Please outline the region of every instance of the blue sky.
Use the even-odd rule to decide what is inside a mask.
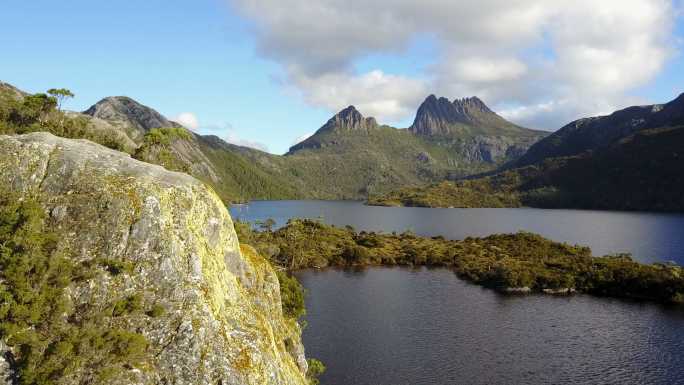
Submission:
[[[43,0],[4,0],[2,9],[0,79],[27,91],[40,92],[52,87],[69,87],[76,95],[66,108],[82,111],[105,96],[127,95],[171,117],[188,111],[199,119],[199,132],[213,133],[241,144],[260,143],[275,153],[283,153],[299,137],[318,129],[336,110],[357,103],[365,114],[378,116],[381,121],[404,127],[412,122],[412,113],[426,94],[437,93],[452,98],[480,94],[495,107],[509,110],[506,117],[549,130],[575,114],[597,108],[593,106],[580,107],[564,93],[572,82],[555,75],[553,91],[539,89],[529,75],[544,69],[535,62],[533,52],[563,57],[562,44],[574,45],[558,30],[554,38],[522,36],[518,39],[500,39],[491,43],[493,53],[469,48],[470,31],[450,31],[416,19],[398,32],[392,29],[369,30],[366,37],[355,28],[325,27],[349,15],[326,21],[332,12],[346,9],[331,3],[316,26],[313,20],[272,18],[265,10],[273,10],[287,1],[198,0],[194,1],[160,0],[104,2],[73,0],[66,2]],[[669,100],[684,91],[684,59],[679,51],[684,37],[684,26],[678,15],[664,40],[667,57],[643,70],[650,72],[627,88],[589,94],[612,101],[599,108],[621,107],[634,102],[660,102]],[[373,17],[379,15],[402,22],[401,13],[412,10],[379,11],[368,5],[367,13]],[[552,105],[573,107],[549,115],[553,118],[535,118],[548,101]],[[578,81],[596,82],[584,72],[570,76]],[[544,33],[549,19],[539,20],[540,27],[529,34]],[[633,64],[627,63],[625,75],[625,80],[635,75]],[[292,0],[293,13],[307,2]],[[620,43],[610,42],[611,48],[620,53]],[[367,14],[355,14],[347,20],[363,19]],[[445,39],[446,32],[462,40]],[[670,3],[676,12],[682,5]],[[553,10],[553,18],[565,12]],[[441,14],[451,10],[434,9]],[[492,68],[481,74],[480,68]],[[634,32],[644,35],[644,28]]]

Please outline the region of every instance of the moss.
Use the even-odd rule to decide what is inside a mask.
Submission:
[[[120,274],[132,274],[136,265],[133,262],[124,260],[118,260],[106,258],[98,258],[96,261],[97,264],[101,266],[106,270],[113,276],[116,276]]]
[[[307,374],[307,378],[311,385],[317,385],[320,383],[319,378],[325,371],[326,369],[325,365],[320,361],[311,357],[310,359],[307,359],[308,367]]]
[[[239,370],[243,372],[251,371],[253,364],[249,352],[247,348],[243,348],[239,353],[237,357],[233,362],[233,365]]]
[[[136,293],[123,298],[118,300],[113,303],[112,310],[112,316],[118,316],[133,314],[139,312],[143,309],[143,298],[140,293]]]
[[[151,309],[146,312],[146,313],[149,317],[156,318],[163,316],[166,312],[166,310],[163,305],[156,304],[154,305],[153,305]]]

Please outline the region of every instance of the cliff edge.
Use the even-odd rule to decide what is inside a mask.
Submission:
[[[50,230],[56,232],[59,248],[67,258],[82,266],[95,266],[87,278],[71,282],[65,292],[74,309],[104,308],[127,298],[137,298],[138,305],[124,315],[105,317],[99,321],[107,325],[143,335],[147,343],[144,354],[134,365],[113,363],[116,374],[103,383],[115,384],[305,384],[307,367],[297,322],[283,317],[278,280],[270,264],[249,247],[240,247],[228,211],[214,192],[192,177],[132,159],[127,155],[87,141],[60,138],[47,133],[33,133],[19,136],[0,136],[0,185],[23,198],[36,199],[46,211]],[[96,369],[84,364],[56,382],[62,384],[93,383]],[[0,339],[4,359],[0,359],[0,371],[10,376],[17,375],[7,357],[21,355]],[[124,266],[112,274],[112,266]]]

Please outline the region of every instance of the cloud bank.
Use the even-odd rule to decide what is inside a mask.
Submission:
[[[260,55],[281,64],[286,74],[285,83],[297,90],[309,104],[335,111],[354,103],[365,115],[374,115],[382,121],[395,121],[412,117],[418,104],[430,92],[451,98],[478,95],[491,105],[503,107],[502,114],[524,125],[553,129],[576,117],[608,111],[622,105],[637,102],[629,93],[653,79],[673,53],[674,40],[672,34],[676,13],[671,0],[483,0],[476,2],[461,0],[377,0],[370,2],[362,0],[232,0],[233,7],[251,23]],[[429,36],[435,41],[438,53],[420,76],[388,72],[382,68],[361,73],[355,66],[359,60],[372,54],[403,55],[417,36]]]

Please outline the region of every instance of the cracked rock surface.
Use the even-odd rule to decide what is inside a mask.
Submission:
[[[239,245],[229,213],[214,192],[192,177],[132,159],[127,155],[87,141],[59,138],[47,133],[33,133],[19,136],[0,136],[0,184],[21,195],[35,194],[49,214],[52,227],[59,235],[60,247],[69,251],[68,255],[79,262],[101,258],[123,260],[132,263],[132,271],[113,277],[102,274],[77,285],[72,283],[67,292],[75,304],[103,304],[125,293],[142,293],[145,306],[158,305],[165,309],[164,315],[152,318],[135,314],[126,320],[128,328],[144,335],[150,343],[151,358],[146,370],[131,369],[110,382],[118,384],[305,384],[306,361],[297,322],[283,317],[277,277],[269,263],[249,247]],[[0,358],[0,375],[12,370]],[[63,383],[81,383],[77,377]],[[0,351],[6,348],[0,340]]]

